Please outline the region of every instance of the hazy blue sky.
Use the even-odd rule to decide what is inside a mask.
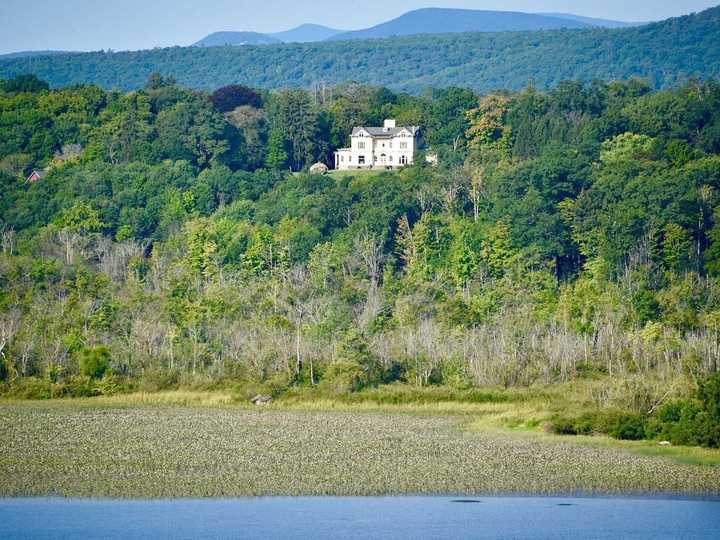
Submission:
[[[223,30],[281,31],[306,22],[314,22],[338,28],[353,29],[370,26],[419,7],[449,7],[537,12],[563,12],[598,17],[637,21],[656,20],[702,10],[717,4],[720,0],[516,0],[204,0],[0,0],[0,53],[23,50],[60,49],[66,50],[137,49],[173,45],[187,45],[214,31]]]

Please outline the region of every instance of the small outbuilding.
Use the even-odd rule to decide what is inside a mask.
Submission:
[[[30,175],[26,178],[26,183],[33,183],[43,178],[47,175],[47,171],[33,169]]]
[[[437,153],[433,152],[428,152],[426,155],[425,159],[427,163],[433,166],[437,165],[439,161]]]
[[[309,172],[312,174],[318,174],[322,175],[327,174],[329,170],[328,166],[321,162],[316,163],[310,167]]]

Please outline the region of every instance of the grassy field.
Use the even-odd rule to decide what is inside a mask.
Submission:
[[[105,399],[41,402],[0,402],[0,496],[43,495],[121,497],[196,497],[266,495],[350,495],[450,493],[475,494],[561,493],[576,492],[611,494],[624,493],[720,494],[720,468],[713,452],[692,457],[692,453],[669,448],[656,451],[650,443],[624,444],[604,439],[562,438],[524,429],[495,429],[482,419],[481,406],[501,410],[502,405],[474,405],[400,406],[353,404],[286,404],[259,410],[233,404],[231,397],[210,393],[168,393],[160,395],[136,395]]]

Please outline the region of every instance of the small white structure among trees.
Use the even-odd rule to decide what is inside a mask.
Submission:
[[[327,174],[329,170],[328,166],[321,162],[316,163],[310,167],[309,172],[312,174],[318,174],[322,175]]]
[[[354,127],[351,136],[351,147],[339,149],[335,152],[335,170],[363,169],[388,169],[397,168],[412,164],[416,153],[420,145],[420,128],[416,126],[405,126],[397,127],[395,120],[386,119],[383,127]]]

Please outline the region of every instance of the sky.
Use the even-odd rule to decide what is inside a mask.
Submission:
[[[369,27],[420,7],[445,7],[534,12],[559,12],[628,21],[642,21],[657,20],[700,11],[718,4],[719,0],[428,0],[124,0],[0,0],[0,54],[28,50],[133,50],[176,45],[190,45],[213,31],[229,30],[267,32],[281,31],[308,22],[349,30]]]

